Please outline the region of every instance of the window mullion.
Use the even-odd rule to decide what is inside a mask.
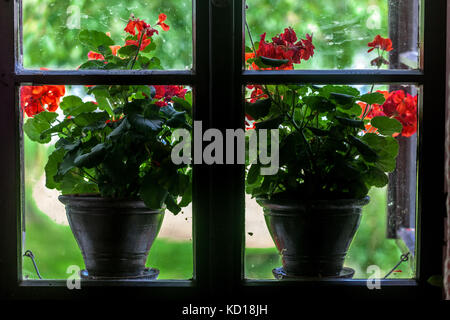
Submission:
[[[0,126],[2,134],[2,155],[0,159],[0,165],[2,172],[0,182],[0,189],[2,193],[2,210],[0,228],[1,239],[0,244],[1,257],[0,262],[0,281],[2,289],[7,290],[6,294],[13,294],[19,277],[18,271],[20,266],[20,240],[21,235],[20,228],[20,157],[20,141],[18,124],[19,114],[15,107],[17,99],[12,75],[14,74],[15,46],[17,32],[15,22],[17,18],[15,9],[16,1],[1,1],[0,6],[0,36],[2,40],[2,49],[0,53],[0,95],[2,99],[2,106],[0,110]]]
[[[217,0],[211,2],[210,17],[210,88],[211,92],[210,103],[210,114],[209,123],[203,127],[203,132],[208,128],[218,128],[225,138],[225,130],[243,128],[244,113],[242,106],[242,91],[239,77],[242,69],[242,61],[238,53],[242,54],[242,24],[241,20],[243,9],[243,1],[221,1]],[[211,167],[210,193],[211,227],[210,241],[211,259],[211,288],[218,294],[229,294],[240,284],[243,263],[242,254],[244,222],[243,210],[244,206],[244,165],[216,164]],[[226,159],[226,148],[222,159]]]

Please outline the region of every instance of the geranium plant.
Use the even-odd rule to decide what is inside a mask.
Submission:
[[[415,133],[417,129],[417,97],[413,97],[401,90],[389,93],[383,91],[373,92],[374,86],[366,93],[362,93],[357,88],[343,85],[328,85],[322,86],[294,84],[290,85],[252,85],[247,87],[246,118],[247,129],[279,129],[279,170],[277,174],[264,176],[260,175],[260,163],[252,163],[247,173],[247,192],[254,197],[284,197],[308,200],[359,199],[365,197],[372,186],[383,187],[389,182],[387,174],[395,169],[399,145],[396,136],[401,135],[407,137]],[[246,58],[247,68],[255,70],[293,70],[293,65],[309,59],[314,55],[314,47],[311,36],[307,34],[305,40],[298,40],[295,31],[291,28],[286,28],[284,32],[272,38],[271,42],[266,42],[266,34],[261,35],[260,42],[252,43],[252,48],[247,48]],[[376,49],[377,55],[370,63],[378,68],[389,63],[384,57],[385,53],[393,49],[391,40],[378,35],[368,44],[370,52]]]
[[[50,155],[45,168],[47,188],[59,190],[64,194],[95,194],[108,198],[131,199],[142,199],[149,208],[156,209],[165,207],[176,214],[191,201],[191,172],[189,166],[173,164],[170,158],[172,147],[176,142],[171,135],[175,128],[191,128],[191,94],[185,87],[172,85],[96,85],[85,87],[86,95],[66,95],[65,86],[25,86],[21,88],[21,102],[24,113],[28,116],[23,127],[26,134],[33,141],[44,144],[56,139],[54,151]],[[151,53],[156,47],[153,37],[159,34],[158,28],[167,31],[171,28],[165,23],[166,15],[160,14],[154,28],[149,24],[132,16],[124,30],[127,35],[123,45],[116,45],[110,35],[99,31],[83,30],[79,33],[79,40],[89,51],[87,60],[78,69],[154,69],[161,68],[161,61]]]

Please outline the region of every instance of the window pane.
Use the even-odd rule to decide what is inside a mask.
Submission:
[[[172,164],[170,151],[176,142],[174,135],[176,128],[190,128],[192,92],[191,87],[175,86],[24,86],[20,88],[24,138],[24,215],[23,225],[25,232],[23,251],[31,250],[36,258],[36,262],[43,279],[65,279],[75,271],[86,269],[86,258],[82,257],[80,245],[87,255],[99,255],[117,262],[116,257],[130,259],[122,267],[126,269],[135,263],[132,257],[145,255],[145,247],[152,245],[145,267],[159,270],[159,279],[192,279],[193,265],[192,246],[191,171],[188,166]],[[72,213],[66,215],[66,208],[58,198],[61,194],[74,195],[71,201],[78,201],[85,196],[106,197],[105,203],[92,202],[92,207],[105,208],[97,215],[102,217],[95,221],[87,220],[84,226],[80,220],[88,211],[83,209],[87,204],[65,203],[72,206]],[[29,258],[23,257],[23,279],[38,279],[32,263]],[[158,233],[161,214],[157,211],[150,214],[146,208],[167,207]],[[111,218],[123,212],[116,212],[118,206],[126,208],[130,218],[120,216],[120,222]],[[131,208],[140,208],[133,211],[119,199],[132,200]],[[115,243],[114,247],[99,248],[99,243]],[[135,253],[130,246],[139,242],[141,246]],[[150,276],[156,272],[151,269],[144,273]],[[121,225],[137,228],[126,231]],[[89,214],[90,220],[95,215]]]
[[[253,39],[253,46],[247,29],[246,34],[247,53],[254,46],[257,54],[268,58],[287,59],[294,63],[284,64],[284,68],[307,69],[363,69],[372,68],[371,64],[376,65],[378,61],[380,68],[403,69],[418,69],[419,0],[344,0],[340,1],[328,0],[313,1],[267,0],[249,0],[246,12],[248,25]],[[374,60],[378,57],[378,49],[368,53],[368,44],[373,41],[377,35],[392,39],[392,49],[387,43],[379,40],[374,44],[387,49],[383,54],[383,60]],[[310,48],[308,41],[301,42],[300,39],[309,40],[307,34],[312,36],[312,43],[315,48],[313,56],[305,55],[304,50]],[[287,27],[292,27],[296,37],[291,32],[274,40],[277,35],[284,33]],[[260,38],[266,33],[264,41]],[[262,49],[258,46],[263,44]]]
[[[293,277],[306,277],[319,274],[331,276],[335,267],[341,270],[341,275],[357,279],[385,277],[400,260],[402,254],[407,255],[408,260],[395,269],[389,278],[415,278],[416,166],[417,134],[417,87],[406,85],[313,86],[309,85],[251,85],[246,87],[246,122],[248,145],[246,189],[246,233],[245,278],[272,279],[283,274],[282,266],[291,270],[288,274]],[[352,216],[351,222],[342,219]],[[358,207],[362,208],[362,214],[358,215]],[[343,270],[339,258],[344,259]],[[370,201],[356,199],[365,199],[367,194]],[[264,133],[263,129],[274,131]]]
[[[190,0],[174,1],[138,1],[134,0],[125,2],[119,0],[77,1],[63,0],[59,1],[47,0],[23,0],[23,64],[25,68],[36,69],[42,68],[57,69],[76,69],[88,60],[88,55],[90,51],[100,53],[104,56],[112,54],[125,60],[132,56],[131,50],[124,49],[116,53],[118,46],[124,47],[127,39],[132,41],[127,43],[138,45],[140,38],[138,32],[142,24],[130,25],[128,33],[124,31],[131,16],[144,21],[152,26],[141,42],[142,55],[149,59],[156,57],[160,59],[160,64],[154,61],[146,67],[136,64],[133,69],[190,69],[192,65],[192,4]],[[114,67],[112,63],[108,68],[121,69],[131,69],[125,62],[114,58]],[[99,68],[104,66],[91,62],[90,68]],[[162,12],[168,18],[164,21],[158,17]],[[98,55],[90,54],[89,59],[100,59]],[[99,52],[98,46],[103,45],[105,51]],[[109,46],[114,46],[111,53],[107,50]],[[97,31],[100,33],[88,33],[87,30]],[[170,29],[166,31],[166,24]],[[106,38],[106,32],[110,37]]]

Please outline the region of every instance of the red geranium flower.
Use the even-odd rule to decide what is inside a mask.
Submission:
[[[89,51],[88,54],[88,59],[91,60],[105,60],[105,58],[102,54],[91,51]]]
[[[254,90],[251,92],[251,96],[249,101],[250,103],[254,103],[258,100],[261,99],[267,99],[268,97],[268,95],[264,93],[262,86],[258,85],[249,85],[248,84],[247,89]]]
[[[28,117],[32,117],[37,114],[41,112],[46,111],[54,112],[59,106],[61,97],[65,95],[65,85],[45,85],[43,86],[24,86],[20,88],[20,94],[21,104],[22,110],[26,113]]]
[[[412,96],[409,94],[405,94],[404,90],[399,90],[390,93],[386,91],[376,91],[383,94],[386,100],[383,105],[373,104],[370,111],[365,118],[370,119],[377,116],[385,116],[394,118],[401,122],[403,127],[401,135],[405,137],[409,137],[416,133],[417,129],[417,96]],[[366,132],[376,132],[376,128],[374,128],[370,125],[366,125]],[[362,109],[361,119],[367,104],[359,102],[360,105]],[[394,134],[396,137],[398,134]]]
[[[164,22],[167,18],[167,17],[164,13],[160,13],[162,14],[159,14],[157,25],[160,25],[161,27],[164,31],[167,31],[171,28],[165,23]]]
[[[289,61],[283,66],[269,69],[282,70],[288,70],[293,69],[293,63],[299,64],[303,60],[307,60],[314,55],[314,51],[315,47],[312,43],[312,35],[307,34],[305,39],[298,40],[295,32],[291,27],[284,29],[284,33],[278,35],[272,38],[272,42],[265,42],[266,33],[262,34],[260,37],[259,47],[255,55],[275,59],[285,59]]]
[[[142,41],[140,47],[140,51],[144,50],[151,42],[151,38],[155,33],[158,34],[159,32],[144,21],[136,18],[132,15],[127,25],[124,30],[126,32],[132,35],[132,36],[136,36],[136,39],[128,40],[126,41],[126,45],[132,45],[139,46],[139,42],[142,37]],[[168,17],[162,13],[159,15],[159,19],[156,25],[159,25],[164,31],[168,31],[170,29],[168,25],[163,22]]]
[[[185,95],[187,91],[183,86],[171,85],[155,85],[154,87],[156,91],[154,98],[154,99],[159,100],[163,99],[166,104],[171,101],[173,97],[178,97],[182,99],[184,99]],[[161,104],[160,102],[161,106],[164,106]]]
[[[389,52],[389,51],[393,50],[392,43],[391,39],[387,38],[383,38],[379,35],[377,35],[372,42],[368,43],[368,47],[373,47],[367,51],[370,52],[374,50],[376,48]]]
[[[403,129],[401,135],[405,137],[409,137],[416,133],[417,129],[417,96],[412,97],[409,93],[405,93],[402,89],[391,93],[383,105],[383,110],[386,116],[395,118],[402,123]]]

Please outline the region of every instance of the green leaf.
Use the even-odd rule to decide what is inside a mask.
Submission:
[[[100,143],[92,148],[90,152],[83,154],[77,156],[74,160],[74,162],[75,166],[79,167],[92,168],[100,164],[104,158],[105,156],[105,151],[106,147],[104,143]]]
[[[434,275],[429,278],[428,277],[427,283],[428,283],[433,286],[441,288],[444,286],[443,276],[441,275]]]
[[[157,179],[154,178],[152,174],[148,174],[144,177],[140,191],[140,195],[142,199],[148,208],[153,209],[158,209],[163,208],[168,192],[166,189],[160,187],[158,183]]]
[[[247,174],[247,183],[250,184],[257,182],[258,178],[260,175],[260,169],[261,165],[256,163],[254,163],[250,168]]]
[[[191,203],[192,201],[192,183],[189,183],[185,191],[179,204],[177,204],[181,207],[185,207]]]
[[[351,127],[360,129],[364,130],[364,121],[360,120],[351,119],[343,117],[337,116],[335,116],[335,117],[341,125]]]
[[[177,215],[181,210],[180,206],[177,204],[173,196],[169,194],[167,194],[167,196],[165,200],[165,202],[167,209],[173,213],[175,215]]]
[[[94,182],[84,180],[83,178],[78,175],[71,173],[64,175],[61,181],[60,187],[63,195],[70,194],[94,194],[99,193],[98,186]]]
[[[129,121],[132,126],[139,132],[146,135],[152,133],[154,133],[160,131],[162,127],[163,121],[159,119],[155,119],[151,120],[143,117],[142,115],[137,114],[133,114],[129,116]]]
[[[288,63],[290,61],[287,59],[277,59],[269,58],[262,56],[260,56],[261,61],[266,65],[270,66],[271,67],[279,67]]]
[[[134,45],[128,45],[120,48],[117,52],[119,56],[124,57],[133,57],[135,56],[138,49],[138,47]]]
[[[388,176],[380,169],[376,167],[370,166],[368,171],[366,175],[366,182],[370,185],[377,187],[383,187],[388,184],[389,180]]]
[[[57,174],[58,172],[58,168],[63,159],[65,153],[65,149],[56,149],[49,155],[47,163],[45,166],[46,182],[46,187],[50,189],[54,189],[59,187],[59,183],[54,180],[54,178]]]
[[[184,99],[177,97],[172,97],[173,104],[175,109],[179,110],[186,111],[187,114],[191,114],[192,112],[192,107],[190,103]]]
[[[65,96],[62,100],[60,104],[60,107],[63,111],[65,115],[70,115],[69,111],[74,109],[76,107],[83,104],[83,102],[81,98],[77,96],[71,95],[67,96]]]
[[[378,92],[373,92],[375,93],[370,93],[362,95],[359,99],[361,101],[366,103],[370,105],[374,104],[378,104],[382,105],[385,101],[385,99],[384,95]]]
[[[57,125],[53,126],[48,129],[43,131],[40,136],[41,139],[47,139],[53,133],[59,133],[63,132],[63,129],[68,127],[72,122],[71,119],[66,119],[59,123]]]
[[[307,127],[307,129],[309,129],[314,135],[319,136],[326,136],[330,134],[330,131],[325,130],[313,127]]]
[[[169,126],[173,128],[184,128],[188,127],[187,123],[186,122],[186,112],[184,111],[180,112],[175,110],[172,106],[168,105],[166,106],[162,107],[161,106],[160,111],[167,120],[166,123]]]
[[[275,117],[277,118],[273,118],[260,122],[256,122],[255,125],[256,129],[275,129],[279,128],[280,124],[283,122],[283,118],[281,117]]]
[[[354,146],[367,162],[373,162],[378,161],[379,157],[376,151],[369,146],[369,145],[352,135],[349,135],[348,138],[349,138],[349,142]]]
[[[350,109],[353,106],[354,102],[356,99],[354,96],[346,94],[331,92],[330,94],[330,98],[334,100],[337,104],[346,109]]]
[[[96,52],[100,51],[99,48],[101,46],[109,46],[114,45],[114,41],[108,36],[105,33],[93,30],[82,30],[79,34],[79,38],[80,42],[88,48]]]
[[[321,96],[307,96],[302,99],[309,108],[314,111],[322,112],[326,112],[334,110],[336,106],[333,102],[326,98]]]
[[[379,133],[389,136],[393,135],[395,133],[399,133],[401,132],[403,127],[402,125],[397,119],[391,118],[384,116],[378,116],[371,119],[371,125],[378,129]]]
[[[379,168],[385,172],[392,172],[396,167],[396,158],[398,154],[399,148],[399,143],[395,138],[387,136],[387,137],[378,135],[373,133],[367,133],[361,138],[364,142],[377,152],[379,158],[377,159],[376,164]]]
[[[43,137],[41,137],[41,133],[51,128],[51,124],[57,119],[57,113],[44,111],[38,114],[31,118],[29,118],[23,126],[24,131],[31,140],[43,144],[48,143],[51,139],[50,135],[46,135]]]
[[[357,89],[350,86],[340,85],[327,85],[321,88],[318,88],[320,92],[320,95],[327,97],[327,98],[330,97],[331,93],[348,95],[354,97],[359,97],[360,93]]]
[[[90,125],[91,125],[100,121],[105,121],[109,119],[109,116],[107,112],[83,112],[73,118],[73,122],[78,126],[80,127],[84,127]]]
[[[258,100],[254,103],[246,103],[245,106],[245,112],[253,118],[253,119],[258,120],[265,117],[269,114],[271,106],[271,102],[270,99],[260,99],[262,100]]]
[[[80,65],[78,69],[85,70],[89,70],[89,69],[93,70],[100,69],[104,69],[107,64],[102,60],[90,60]]]

